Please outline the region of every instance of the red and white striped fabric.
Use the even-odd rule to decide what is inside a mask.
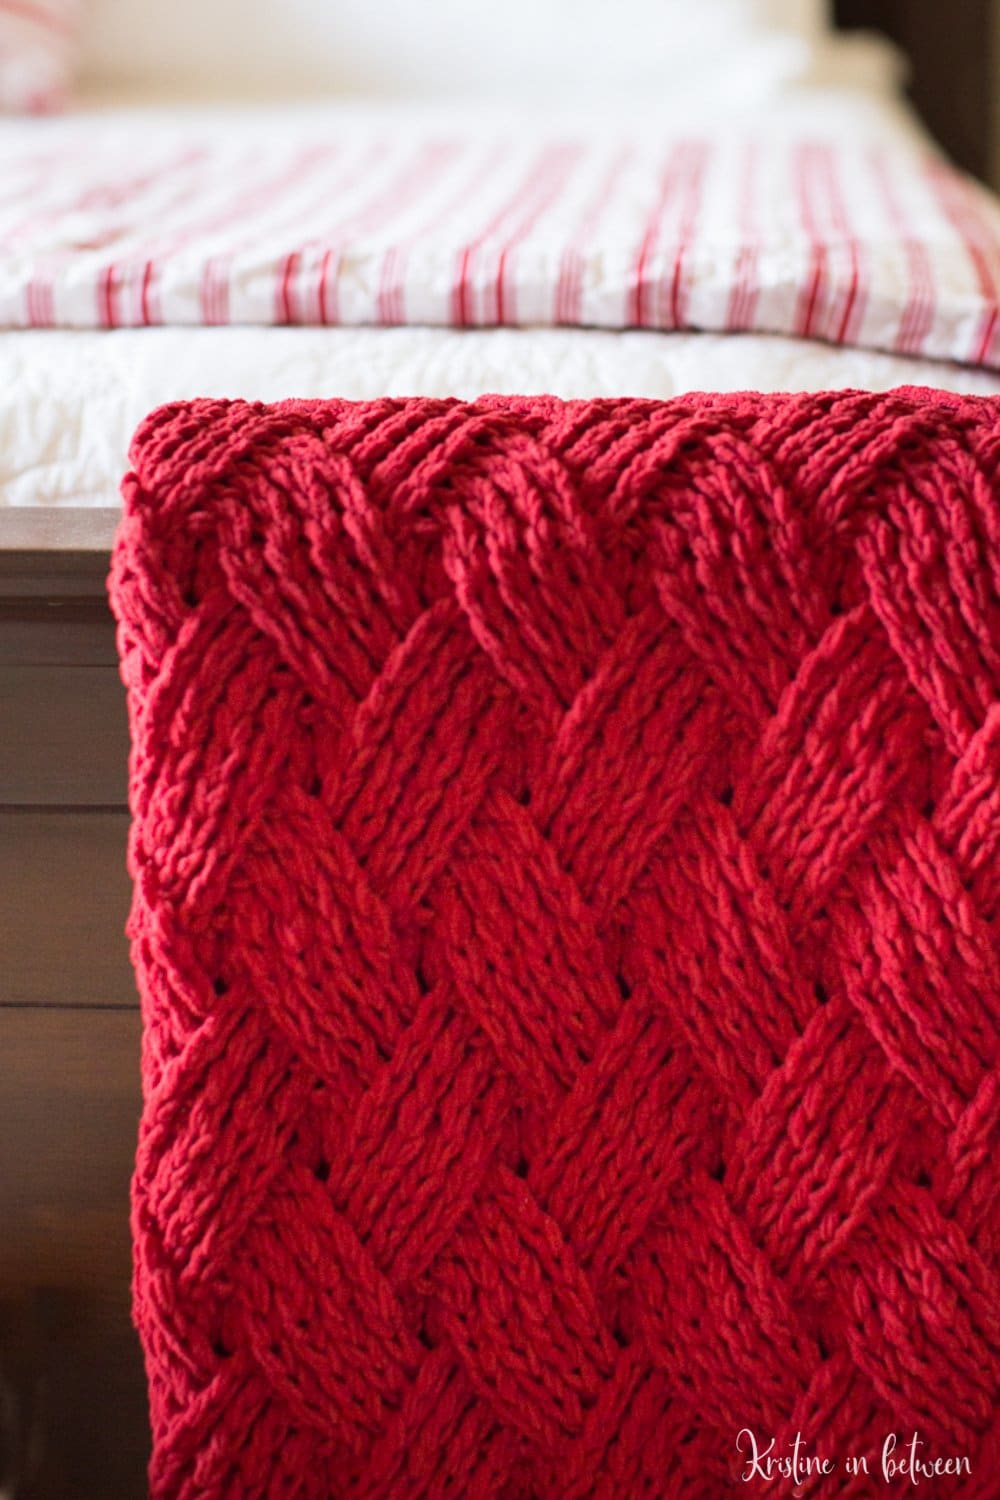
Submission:
[[[77,14],[77,0],[0,0],[0,110],[23,113],[45,113],[61,107],[66,103],[73,59]]]
[[[1000,366],[1000,204],[931,154],[914,133],[849,140],[732,131],[666,138],[653,134],[549,138],[337,125],[336,111],[278,130],[273,115],[137,131],[102,117],[47,123],[40,136],[21,126],[0,178],[0,323],[9,327],[169,324],[327,324],[548,325],[766,331],[995,367]]]

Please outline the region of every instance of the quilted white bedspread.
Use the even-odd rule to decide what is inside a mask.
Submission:
[[[882,93],[828,89],[774,102],[751,129],[738,116],[695,119],[663,102],[654,119],[533,118],[356,106],[208,110],[203,106],[130,107],[117,97],[56,121],[0,122],[0,385],[0,506],[115,506],[131,431],[156,404],[203,394],[277,401],[286,396],[477,395],[486,392],[669,396],[688,390],[782,390],[929,384],[968,392],[1000,390],[996,312],[1000,235],[994,200],[944,169],[910,119]],[[476,327],[499,324],[597,324],[593,327]],[[229,326],[323,322],[342,326]]]
[[[0,326],[102,328],[156,324],[555,326],[769,332],[995,367],[1000,365],[1000,205],[941,162],[917,132],[847,99],[774,110],[758,121],[673,118],[667,110],[642,118],[518,118],[341,105],[286,111],[94,111],[39,124],[5,123],[0,134]]]
[[[556,394],[565,398],[628,395],[665,398],[691,390],[885,389],[902,384],[932,385],[972,393],[1000,392],[1000,373],[776,336],[574,330],[460,330],[421,328],[244,328],[130,329],[108,333],[64,331],[10,332],[0,337],[0,512],[8,506],[115,507],[132,431],[147,412],[163,402],[202,395],[275,401],[291,396],[369,399],[388,394],[473,397],[487,392]]]

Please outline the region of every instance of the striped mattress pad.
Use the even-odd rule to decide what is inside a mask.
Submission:
[[[945,163],[915,132],[843,139],[820,133],[674,129],[508,132],[346,118],[332,108],[286,118],[277,114],[127,117],[96,113],[7,131],[0,191],[0,325],[10,328],[225,324],[416,324],[452,326],[566,326],[770,332],[991,367],[1000,366],[1000,203]]]

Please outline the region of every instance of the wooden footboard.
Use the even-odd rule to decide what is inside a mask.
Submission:
[[[144,1492],[148,1444],[142,1363],[129,1312],[128,1188],[139,1109],[139,1013],[124,933],[130,891],[125,867],[127,732],[105,584],[115,512],[7,512],[0,514],[0,946],[3,957],[0,991],[0,1362],[5,1430],[0,1435],[0,1488],[17,1476],[16,1496],[55,1500],[87,1494],[134,1499]]]

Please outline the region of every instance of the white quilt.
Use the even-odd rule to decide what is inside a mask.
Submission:
[[[247,328],[122,330],[114,332],[27,332],[0,334],[0,506],[115,506],[131,433],[146,412],[165,401],[202,395],[275,401],[289,396],[371,398],[387,394],[472,397],[484,393],[548,393],[566,397],[629,395],[665,398],[690,390],[884,389],[901,384],[925,384],[971,393],[1000,392],[1000,373],[772,336],[576,330],[456,330],[401,327],[386,329]]]
[[[836,88],[790,93],[753,120],[658,106],[655,115],[504,118],[488,111],[342,106],[283,109],[138,108],[106,100],[60,120],[0,122],[0,330],[0,506],[114,506],[130,433],[146,411],[167,400],[206,395],[277,400],[287,396],[476,395],[487,391],[666,397],[687,390],[873,388],[916,382],[970,392],[1000,390],[1000,211],[993,199],[943,166],[909,116],[886,94]]]

